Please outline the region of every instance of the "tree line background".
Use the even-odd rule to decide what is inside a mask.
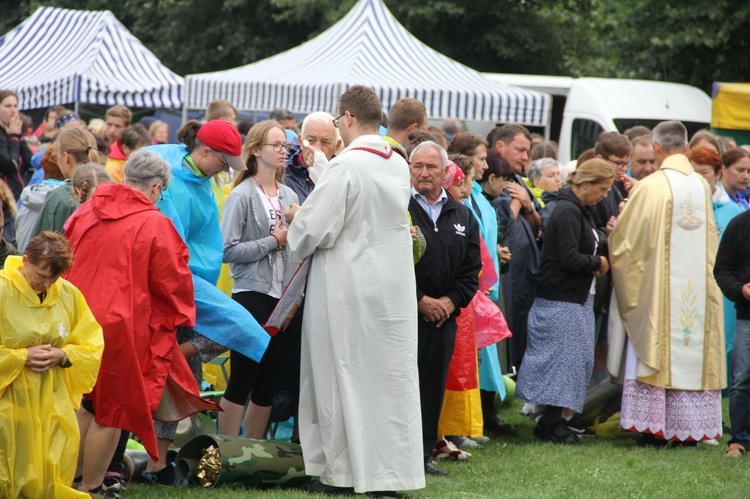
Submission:
[[[424,43],[452,58],[479,71],[511,73],[636,78],[693,84],[709,92],[713,81],[750,81],[750,2],[744,0],[502,0],[384,0],[399,22]],[[355,0],[47,0],[0,0],[0,34],[11,30],[42,5],[87,10],[109,10],[169,68],[181,75],[228,69],[260,60],[303,43],[331,26],[351,9]]]

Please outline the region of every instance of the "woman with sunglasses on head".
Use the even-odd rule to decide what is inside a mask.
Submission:
[[[64,182],[53,189],[44,197],[44,202],[34,228],[31,233],[32,236],[44,231],[51,231],[62,233],[66,222],[78,206],[78,202],[72,184],[72,180],[79,165],[89,162],[97,163],[99,159],[95,137],[88,130],[81,128],[67,128],[61,130],[52,146],[55,150],[57,166],[65,178]]]
[[[248,169],[235,179],[235,186],[227,199],[221,224],[223,240],[224,261],[230,264],[230,273],[234,280],[233,299],[243,305],[261,325],[268,319],[296,268],[291,262],[286,239],[288,233],[283,214],[299,201],[296,193],[288,187],[278,183],[278,174],[283,171],[288,146],[284,129],[275,121],[268,120],[258,123],[249,130],[243,149],[243,155]],[[302,317],[299,313],[286,329],[273,337],[260,363],[253,383],[254,362],[238,352],[231,351],[231,371],[226,392],[221,402],[224,412],[219,415],[221,434],[238,435],[243,416],[246,437],[260,439],[265,438],[275,386],[288,352],[299,338]],[[251,388],[250,403],[245,407]]]

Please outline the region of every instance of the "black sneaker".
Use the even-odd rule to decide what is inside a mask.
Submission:
[[[154,485],[160,485],[174,487],[188,487],[188,481],[176,475],[173,463],[169,463],[164,469],[152,473],[146,471],[142,472],[141,477],[144,482]]]
[[[559,421],[549,426],[544,425],[541,421],[534,427],[533,434],[539,440],[567,445],[573,445],[581,443],[580,437],[572,431],[570,429],[564,421]]]

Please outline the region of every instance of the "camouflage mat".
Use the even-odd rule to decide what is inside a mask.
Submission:
[[[176,473],[182,478],[188,479],[191,483],[207,487],[214,487],[229,484],[240,484],[246,486],[266,486],[273,485],[296,486],[311,479],[305,473],[301,447],[297,444],[275,440],[259,440],[219,435],[200,435],[187,442],[179,451],[176,460]]]

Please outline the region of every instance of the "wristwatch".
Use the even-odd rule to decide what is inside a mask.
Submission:
[[[535,212],[535,209],[533,204],[532,202],[531,208],[528,210],[522,210],[521,213],[522,215],[526,216],[531,214]]]
[[[64,368],[68,368],[72,366],[72,364],[69,359],[66,353],[64,356],[61,361],[59,365],[60,367]]]

